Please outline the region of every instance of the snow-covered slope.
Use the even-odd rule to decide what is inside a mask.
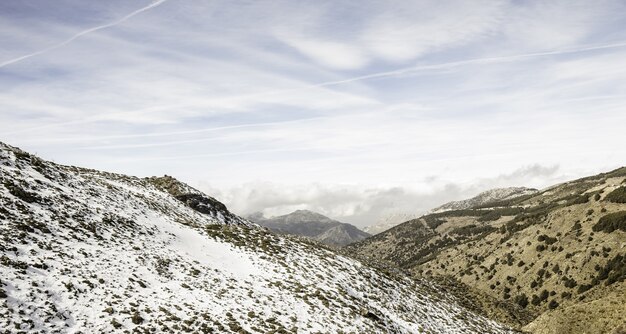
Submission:
[[[407,221],[418,218],[420,214],[397,213],[393,213],[384,216],[380,218],[377,222],[364,228],[363,231],[372,235],[375,235]]]
[[[297,239],[274,235],[230,213],[218,202],[170,178],[165,180],[143,179],[50,163],[0,143],[0,331],[8,333],[29,332],[82,333],[138,332],[251,333],[335,333],[344,332],[367,333],[505,333],[510,331],[494,322],[468,312],[430,283],[389,276],[351,259]],[[167,186],[175,183],[180,191],[173,191]]]
[[[505,200],[521,196],[530,195],[537,193],[537,189],[522,187],[511,187],[507,188],[496,188],[485,191],[472,198],[464,200],[450,202],[431,210],[431,213],[436,213],[454,210],[459,210],[466,209],[486,204],[492,202]]]

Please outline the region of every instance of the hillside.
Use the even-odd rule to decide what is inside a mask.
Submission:
[[[535,333],[611,333],[624,324],[626,309],[626,167],[614,171],[561,184],[542,191],[494,202],[480,204],[464,210],[454,210],[431,214],[402,224],[390,230],[350,246],[346,250],[355,256],[382,264],[396,266],[409,271],[416,277],[437,277],[451,279],[476,294],[492,300],[485,304],[486,313]]]
[[[344,246],[354,242],[363,240],[371,235],[360,230],[355,226],[337,221],[315,212],[307,210],[298,210],[289,214],[270,218],[266,218],[258,214],[251,215],[247,218],[258,224],[278,233],[294,235],[306,237],[320,242],[327,245],[336,246]]]
[[[449,202],[431,210],[431,213],[437,213],[454,210],[461,210],[483,205],[492,202],[501,201],[521,196],[530,195],[539,191],[537,189],[522,187],[510,187],[506,188],[497,188],[488,190],[480,193],[474,197],[464,200]]]
[[[374,235],[385,231],[404,222],[417,218],[422,215],[417,214],[397,213],[389,214],[382,217],[377,221],[374,224],[370,225],[363,229],[364,232]]]
[[[229,212],[223,204],[170,177],[139,178],[56,164],[42,160],[18,149],[0,143],[0,331],[4,333],[47,332],[58,333],[171,332],[218,333],[381,333],[511,333],[503,326],[470,312],[458,305],[455,298],[428,281],[389,275],[356,261],[296,238],[274,235]]]

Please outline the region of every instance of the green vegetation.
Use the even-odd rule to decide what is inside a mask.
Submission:
[[[591,282],[597,284],[601,281],[606,280],[605,285],[610,285],[616,282],[623,282],[626,278],[626,256],[622,255],[617,255],[609,261],[607,263],[604,267],[600,268],[598,272],[598,276]]]
[[[537,205],[533,207],[527,208],[521,213],[516,216],[513,220],[513,222],[526,221],[533,221],[537,223],[545,219],[546,216],[553,210],[560,206],[555,202],[546,203]]]
[[[465,209],[463,210],[454,210],[431,214],[429,217],[438,218],[451,217],[480,216],[490,211],[486,210]]]
[[[519,295],[514,298],[514,302],[523,308],[525,308],[528,306],[529,302],[527,296],[524,294],[520,294],[522,295]]]
[[[577,195],[573,195],[565,197],[564,200],[566,200],[566,202],[565,206],[569,206],[574,205],[587,203],[589,202],[590,194],[581,194]]]
[[[451,234],[466,236],[476,235],[486,233],[490,233],[496,230],[498,229],[496,228],[488,225],[480,226],[479,226],[472,224],[470,225],[469,225],[457,228],[451,231]]]
[[[626,211],[621,211],[619,212],[611,213],[604,216],[599,219],[598,223],[593,226],[592,229],[595,232],[604,231],[602,232],[610,233],[616,230],[620,230],[626,232]]]
[[[514,216],[523,212],[523,208],[513,207],[509,208],[503,208],[495,209],[484,214],[478,218],[478,221],[485,222],[490,221],[494,221],[499,219],[503,216]]]
[[[430,215],[423,218],[425,221],[428,227],[434,230],[435,229],[442,224],[446,222],[446,221]]]
[[[605,199],[607,201],[615,203],[626,203],[626,187],[619,187],[607,195]]]
[[[519,205],[523,202],[537,195],[535,194],[530,194],[528,195],[524,195],[517,197],[505,200],[486,203],[485,204],[474,207],[474,209],[480,209],[498,207],[509,207],[517,205]]]
[[[541,242],[544,242],[548,245],[550,245],[558,241],[558,239],[553,237],[547,236],[549,235],[542,234],[537,237],[537,240]]]

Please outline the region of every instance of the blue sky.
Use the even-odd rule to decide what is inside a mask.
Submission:
[[[391,212],[421,212],[448,200],[463,198],[492,187],[522,185],[539,187],[625,165],[626,83],[626,4],[622,1],[168,1],[79,1],[7,0],[0,3],[0,139],[61,163],[85,166],[142,176],[170,174],[215,195],[241,215],[263,209],[268,216],[298,209],[312,209],[345,221],[364,226]]]

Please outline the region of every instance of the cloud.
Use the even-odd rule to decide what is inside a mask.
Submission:
[[[375,62],[405,63],[426,54],[478,40],[489,34],[497,27],[503,12],[505,2],[483,1],[474,2],[470,5],[462,1],[452,1],[436,3],[422,2],[403,3],[399,2],[388,2],[383,6],[376,2],[366,1],[361,5],[366,9],[358,12],[358,19],[350,15],[343,20],[333,22],[332,31],[327,28],[328,24],[326,16],[318,14],[308,18],[307,24],[289,28],[276,27],[276,38],[313,60],[324,66],[342,70],[353,70],[362,68]],[[329,11],[336,11],[335,7],[322,7]]]
[[[541,2],[543,1],[529,2],[522,6],[513,6],[510,11],[509,17],[503,25],[503,31],[512,48],[523,47],[527,49],[543,50],[570,47],[587,39],[599,26],[608,24],[615,19],[615,11],[625,10],[624,4],[617,1],[600,1],[592,3],[585,1],[574,1],[565,0],[561,1]]]
[[[244,216],[256,212],[262,212],[268,217],[286,214],[299,209],[312,210],[342,221],[352,223],[361,227],[370,225],[387,216],[395,214],[422,214],[433,208],[450,201],[470,198],[485,190],[496,188],[513,186],[544,187],[563,181],[565,176],[559,173],[559,167],[535,164],[521,167],[511,172],[490,178],[479,178],[463,183],[451,182],[439,177],[425,177],[422,181],[425,186],[415,188],[410,185],[389,187],[369,187],[361,185],[338,185],[318,183],[291,185],[269,182],[247,183],[228,188],[215,188],[205,181],[198,182],[197,187],[224,202],[233,211]]]
[[[205,180],[226,195],[242,184],[275,193],[276,203],[265,203],[277,209],[288,195],[299,200],[284,205],[285,210],[302,207],[307,199],[319,204],[315,208],[360,222],[373,219],[387,208],[423,210],[447,200],[467,197],[488,186],[544,184],[563,175],[581,177],[622,165],[626,150],[622,143],[626,94],[624,4],[620,1],[585,2],[493,1],[364,1],[360,2],[226,1],[189,2],[171,1],[115,26],[84,35],[59,48],[0,69],[0,139],[64,163],[145,176],[166,173],[192,183]],[[116,20],[138,10],[135,3],[119,0],[97,2],[33,0],[27,3],[12,0],[0,2],[0,57],[6,61],[60,42],[77,33]],[[507,173],[534,164],[559,167],[551,177],[548,170],[536,170],[537,176]],[[261,200],[242,191],[244,198],[253,202]],[[337,205],[324,202],[323,197],[337,198]],[[297,194],[317,188],[305,198]]]
[[[359,49],[348,44],[325,40],[316,40],[313,38],[284,34],[281,38],[282,40],[302,53],[328,67],[339,69],[358,69],[363,67],[369,63],[368,57]]]

